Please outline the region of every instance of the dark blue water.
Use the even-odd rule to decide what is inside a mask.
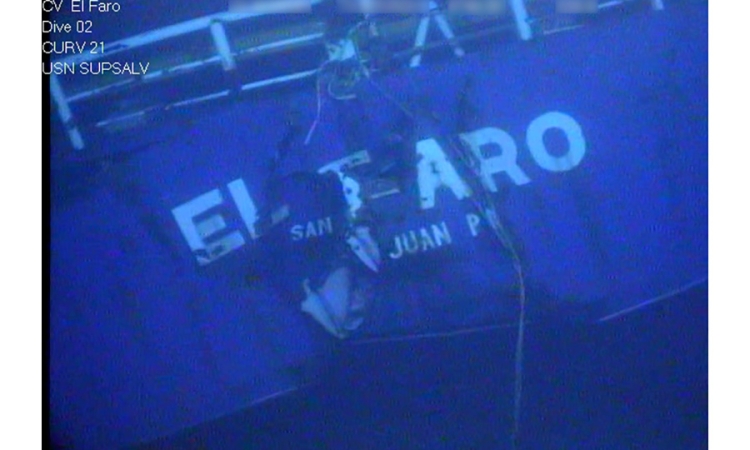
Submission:
[[[144,448],[361,449],[507,449],[511,418],[513,333],[495,332],[455,338],[349,347],[343,346],[321,383],[290,396],[184,432]],[[708,446],[707,286],[702,286],[649,309],[600,326],[565,325],[548,328],[529,327],[521,442],[522,449],[637,449],[650,450],[704,449]]]

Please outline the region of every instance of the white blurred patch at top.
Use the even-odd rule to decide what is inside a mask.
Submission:
[[[475,15],[479,16],[483,15],[492,16],[500,16],[505,14],[507,10],[507,0],[448,0],[447,4],[448,10],[452,13],[458,14]]]
[[[343,13],[380,14],[423,14],[429,11],[429,0],[337,0],[338,10]]]
[[[598,0],[556,0],[556,12],[560,14],[579,14],[594,13],[598,11]]]
[[[311,0],[229,0],[228,4],[229,12],[236,13],[268,14],[281,13],[310,13],[312,10]]]

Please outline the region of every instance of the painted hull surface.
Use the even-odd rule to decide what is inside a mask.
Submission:
[[[384,134],[403,119],[402,107],[430,120],[420,121],[404,188],[373,203],[383,263],[375,281],[376,300],[352,340],[454,331],[514,323],[518,309],[517,283],[510,259],[477,212],[470,187],[478,184],[452,158],[448,142],[460,135],[482,151],[485,185],[491,187],[498,214],[516,244],[523,265],[531,320],[599,320],[707,278],[707,6],[693,5],[550,36],[537,41],[512,43],[468,57],[360,83],[354,107],[328,98],[322,104],[319,123],[306,146],[298,136],[280,169],[283,173],[314,172],[356,151],[367,150],[372,165],[378,165]],[[108,145],[121,156],[85,196],[52,207],[51,400],[55,438],[76,448],[113,448],[145,441],[222,416],[314,380],[308,367],[329,353],[333,339],[300,312],[306,255],[258,256],[262,239],[256,219],[264,207],[270,160],[283,138],[290,109],[296,109],[304,131],[316,119],[316,92],[307,90],[213,107]],[[319,197],[300,191],[281,239],[308,241],[324,237],[339,223],[329,223]],[[249,276],[253,265],[288,281],[286,291],[275,290],[265,276]],[[138,142],[155,142],[146,148],[127,154]],[[450,165],[469,188],[449,177]],[[278,251],[296,248],[279,241]]]

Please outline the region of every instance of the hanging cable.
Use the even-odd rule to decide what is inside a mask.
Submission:
[[[514,391],[513,414],[513,425],[511,435],[511,448],[514,450],[518,449],[518,444],[520,433],[523,387],[524,365],[524,351],[526,304],[526,291],[525,282],[522,265],[518,254],[508,232],[498,219],[493,207],[492,212],[486,216],[492,216],[488,220],[504,247],[510,252],[514,270],[517,276],[519,301],[519,309],[517,325],[517,335],[514,359]]]
[[[523,390],[524,368],[524,353],[526,314],[526,290],[524,273],[520,258],[509,232],[505,228],[499,218],[491,197],[484,186],[480,184],[481,189],[474,189],[475,195],[471,197],[473,205],[486,220],[499,242],[510,254],[518,285],[518,304],[517,335],[514,354],[514,384],[513,407],[513,421],[511,435],[511,449],[517,449],[520,435]],[[361,73],[377,91],[414,121],[417,117],[416,113],[412,111],[403,103],[397,99],[375,81],[363,61],[355,33],[365,22],[360,22],[350,31],[349,36],[353,44],[356,60],[360,67]],[[471,172],[476,176],[479,169],[468,150],[461,151],[451,140],[446,140],[453,151],[455,157]],[[483,203],[478,197],[482,197]]]
[[[526,319],[526,292],[525,279],[522,264],[517,250],[509,233],[500,220],[490,194],[484,185],[480,183],[480,189],[471,189],[475,192],[471,197],[473,205],[487,222],[492,230],[494,235],[505,249],[509,252],[518,285],[518,303],[517,334],[514,355],[514,374],[513,419],[511,435],[511,449],[516,450],[518,447],[520,432],[523,392],[525,331]],[[361,60],[358,44],[354,40],[354,45],[357,59],[363,68],[363,72],[371,85],[409,117],[414,120],[417,115],[374,81]],[[475,164],[475,160],[466,148],[462,150],[449,139],[444,139],[453,151],[453,156],[460,162],[474,175],[478,177],[479,167]]]
[[[316,117],[309,130],[306,136],[304,143],[305,146],[308,146],[315,131],[320,121],[322,109],[322,104],[323,96],[321,88],[321,84],[320,75],[316,80],[316,85],[317,107]],[[324,64],[319,70],[321,71],[326,64]]]
[[[317,70],[316,85],[316,94],[317,100],[316,117],[311,126],[305,138],[304,145],[308,146],[321,120],[323,103],[324,97],[323,84],[325,84],[325,94],[338,100],[349,100],[357,97],[352,94],[334,92],[333,88],[334,82],[339,79],[338,74],[334,72],[333,77],[326,80],[325,71],[329,66],[343,61],[344,50],[340,47],[336,53],[329,54],[329,59],[322,63]],[[350,88],[355,85],[364,76],[368,78],[369,74],[361,59],[356,39],[356,32],[368,22],[362,21],[355,25],[347,32],[346,39],[352,43],[355,51],[355,60],[360,70],[353,71],[350,75],[349,79],[343,81],[342,85],[346,88]]]
[[[479,189],[471,198],[475,207],[485,219],[496,237],[504,248],[509,252],[518,285],[518,305],[517,334],[514,357],[514,386],[513,409],[513,420],[511,436],[511,449],[516,450],[518,446],[521,420],[524,371],[524,350],[526,317],[526,290],[524,273],[519,254],[508,231],[499,219],[494,203],[485,187],[484,189]],[[466,148],[462,151],[449,140],[450,145],[455,151],[458,160],[477,176],[478,167]]]

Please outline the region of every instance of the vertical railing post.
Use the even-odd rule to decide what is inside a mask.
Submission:
[[[71,143],[76,150],[82,150],[85,146],[82,136],[75,123],[73,115],[59,81],[56,75],[52,74],[50,77],[50,93],[54,102],[55,102],[58,115],[69,137]]]
[[[236,65],[228,39],[225,28],[222,22],[218,21],[213,21],[210,25],[210,29],[215,47],[221,59],[223,68],[226,71],[230,71],[236,68]]]
[[[417,31],[414,47],[417,48],[423,47],[425,45],[429,27],[429,23],[430,19],[428,14],[420,20]],[[412,58],[410,62],[410,67],[414,68],[419,66],[421,64],[422,54],[421,52],[415,54]]]
[[[528,13],[525,6],[525,0],[509,0],[511,6],[515,21],[519,37],[523,40],[530,40],[532,37],[532,31],[528,21]]]
[[[442,34],[453,48],[455,55],[460,58],[464,56],[465,52],[461,46],[455,41],[456,37],[442,10],[440,10],[438,5],[434,1],[430,1],[430,6],[435,12],[434,18],[437,25]]]
[[[429,9],[419,23],[414,45],[415,49],[419,49],[425,45],[431,20],[433,15],[439,29],[445,38],[453,48],[454,54],[458,57],[464,57],[465,51],[455,40],[456,36],[443,13],[434,1],[429,1]],[[422,53],[418,52],[412,58],[410,62],[410,67],[414,68],[421,65]]]

